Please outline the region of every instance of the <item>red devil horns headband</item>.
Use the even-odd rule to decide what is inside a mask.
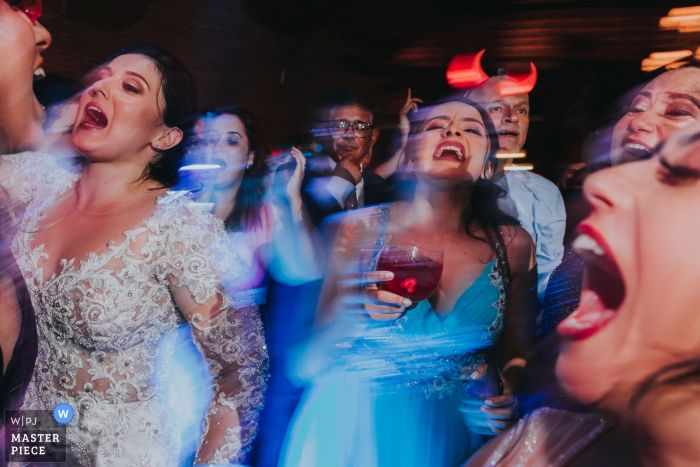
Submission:
[[[481,66],[481,58],[485,52],[485,49],[475,54],[464,54],[455,56],[450,63],[446,72],[448,83],[453,87],[461,89],[475,87],[481,84],[489,78],[483,70]],[[537,78],[537,71],[532,61],[530,64],[530,73],[523,79],[519,79],[511,76],[512,80],[501,80],[495,85],[502,96],[525,93],[529,93],[534,88]]]

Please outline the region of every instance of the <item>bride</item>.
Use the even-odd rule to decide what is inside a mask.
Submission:
[[[209,362],[215,385],[214,397],[206,416],[196,464],[238,462],[249,448],[256,431],[265,386],[267,357],[257,308],[238,295],[235,303],[227,293],[242,283],[240,262],[227,242],[222,223],[208,213],[187,209],[188,200],[166,194],[177,180],[178,157],[173,154],[183,137],[179,125],[195,110],[196,92],[193,79],[183,64],[158,45],[139,45],[121,52],[94,73],[95,82],[82,95],[72,136],[74,145],[87,160],[79,174],[59,170],[49,156],[5,156],[3,184],[27,209],[11,247],[26,281],[36,313],[39,341],[37,364],[22,408],[51,410],[60,402],[72,406],[76,417],[67,426],[70,465],[93,466],[112,465],[173,466],[175,449],[168,445],[167,427],[162,423],[155,364],[158,344],[166,333],[187,320],[191,325],[197,346]]]

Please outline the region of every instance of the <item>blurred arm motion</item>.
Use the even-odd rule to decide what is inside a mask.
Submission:
[[[170,233],[171,246],[169,255],[163,257],[161,266],[170,283],[175,302],[192,327],[195,342],[209,363],[215,386],[214,397],[206,416],[202,441],[196,460],[196,464],[238,462],[249,449],[257,431],[257,417],[262,407],[267,367],[267,352],[257,307],[241,302],[233,302],[225,292],[221,277],[234,283],[238,280],[240,262],[221,230],[216,231],[210,226],[190,222],[175,226]],[[199,238],[199,243],[192,243],[191,238]]]

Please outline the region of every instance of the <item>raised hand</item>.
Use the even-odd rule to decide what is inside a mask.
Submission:
[[[296,166],[286,186],[286,193],[289,199],[290,204],[296,220],[300,219],[302,203],[301,194],[301,189],[304,177],[305,169],[307,161],[302,152],[297,148],[293,146],[291,153],[296,162]]]
[[[410,122],[408,118],[408,113],[411,111],[417,111],[418,107],[418,103],[424,103],[421,99],[411,97],[411,90],[409,87],[408,92],[408,96],[406,101],[399,113],[400,122],[400,126],[402,133],[408,134],[410,127]]]
[[[360,168],[359,164],[349,158],[345,158],[341,159],[339,163],[340,167],[341,167],[349,172],[355,181],[355,185],[361,181],[362,177],[362,172]]]

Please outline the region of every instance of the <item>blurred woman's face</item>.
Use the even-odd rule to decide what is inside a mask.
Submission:
[[[613,165],[647,158],[656,145],[677,131],[700,118],[700,68],[683,68],[664,73],[653,80],[635,97],[628,111],[614,127],[611,148],[611,161]]]
[[[589,176],[584,185],[585,196],[592,205],[592,213],[579,227],[581,233],[573,245],[585,260],[585,280],[579,308],[559,325],[558,331],[563,340],[557,367],[557,376],[564,389],[584,404],[597,403],[600,407],[618,414],[624,412],[637,385],[658,370],[674,363],[700,355],[700,320],[697,313],[700,300],[700,247],[697,239],[700,226],[700,122],[674,134],[664,145],[660,153],[651,159],[607,169]]]
[[[211,118],[207,118],[203,123],[203,130],[199,135],[202,143],[198,149],[199,163],[218,165],[222,168],[217,171],[214,183],[217,188],[227,188],[233,186],[242,179],[247,164],[253,162],[254,154],[250,152],[248,139],[243,122],[235,115],[224,114]],[[198,127],[202,127],[201,119]]]
[[[41,68],[43,61],[40,55],[50,45],[51,37],[47,30],[37,21],[32,22],[26,14],[19,10],[11,7],[5,2],[0,0],[0,63],[2,67],[0,74],[0,150],[12,152],[36,148],[41,141],[42,132],[41,127],[45,114],[33,91],[33,75]]]
[[[81,96],[73,132],[73,144],[81,154],[94,161],[107,161],[126,160],[131,157],[140,157],[153,151],[147,151],[162,133],[165,127],[162,121],[161,110],[165,105],[161,90],[160,74],[153,63],[146,56],[127,54],[116,58],[96,71],[94,75],[96,80]]]
[[[489,149],[489,141],[481,115],[476,108],[461,102],[449,102],[433,107],[428,114],[423,131],[414,136],[417,154],[418,175],[433,179],[449,181],[457,183],[466,181],[474,183],[482,174]]]

